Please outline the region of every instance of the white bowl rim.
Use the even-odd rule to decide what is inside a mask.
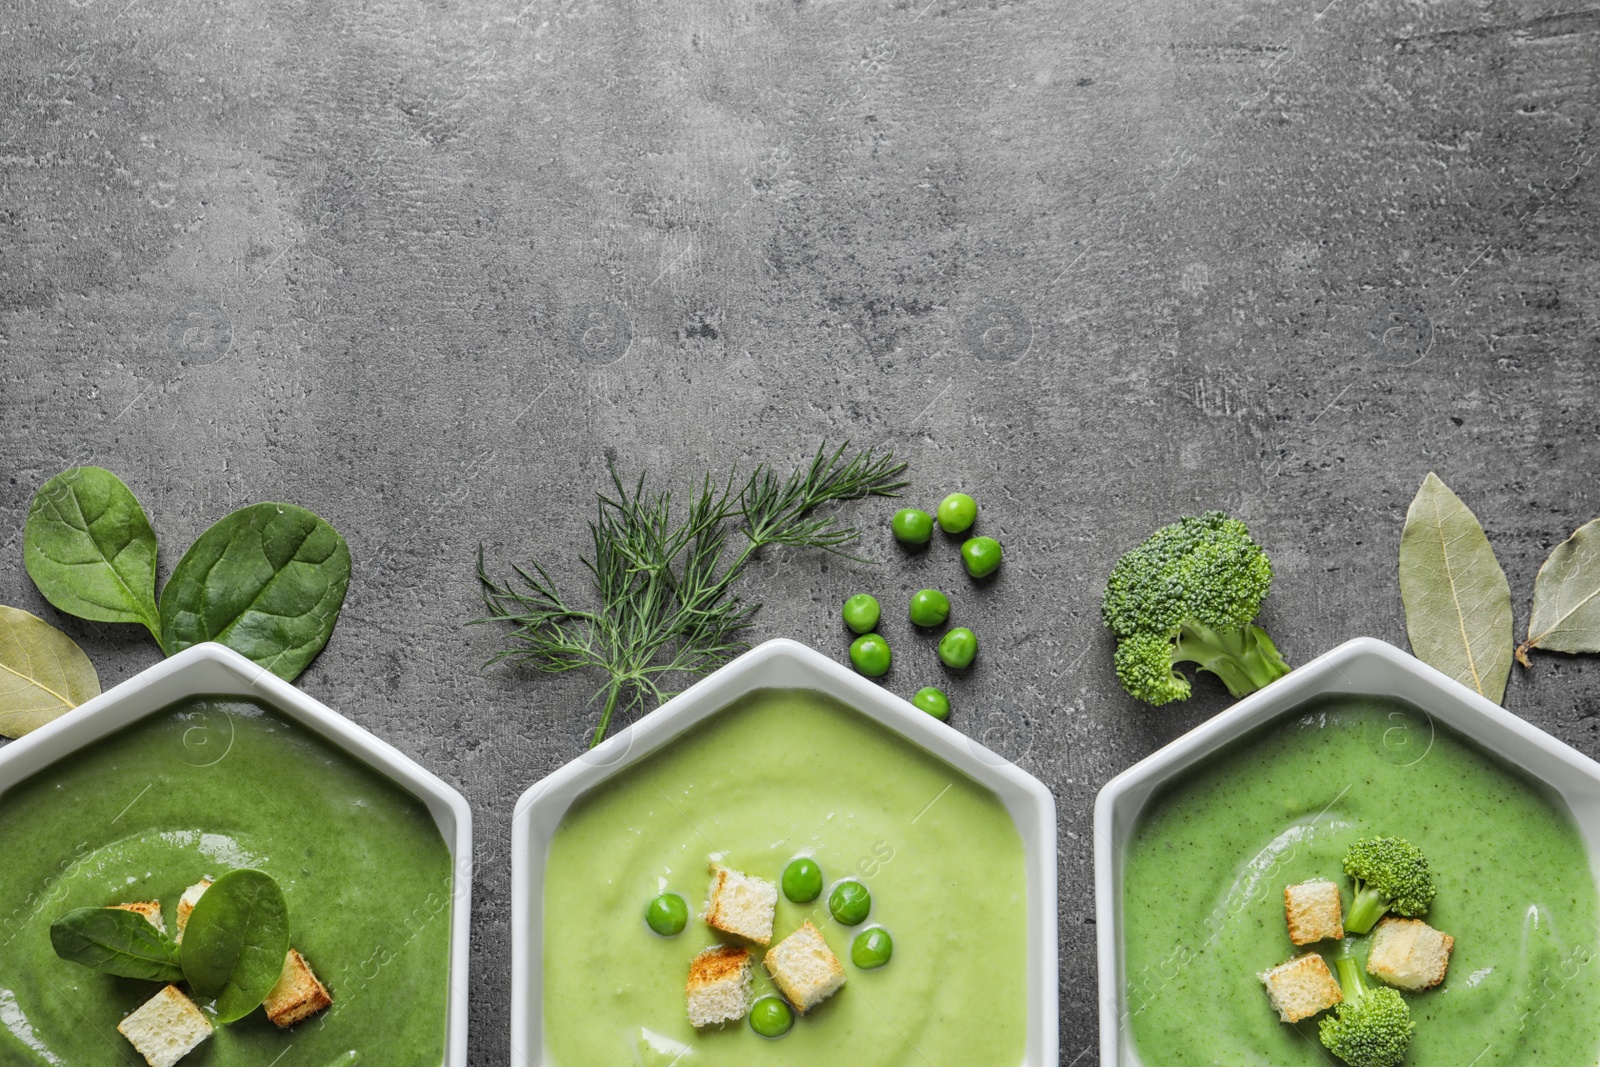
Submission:
[[[43,726],[0,747],[0,793],[68,755],[185,698],[209,695],[256,697],[332,743],[426,802],[451,854],[453,868],[445,1066],[465,1067],[468,1062],[469,980],[472,874],[472,816],[469,804],[457,790],[388,743],[232,649],[211,641],[187,648],[114,686]]]
[[[513,963],[511,1017],[511,1061],[514,1067],[539,1067],[547,1062],[544,1047],[532,1048],[538,1028],[540,976],[533,965],[539,925],[534,912],[549,832],[534,843],[534,817],[543,807],[556,810],[541,814],[552,827],[576,796],[677,738],[745,693],[771,687],[812,688],[828,693],[996,792],[1006,805],[1022,837],[1027,867],[1029,943],[1027,1049],[1023,1067],[1056,1067],[1059,1057],[1059,952],[1056,815],[1052,792],[1030,774],[882,687],[798,641],[779,637],[756,646],[532,786],[518,799],[512,825],[513,885],[512,899]],[[764,681],[775,668],[806,677],[813,684]]]
[[[1336,694],[1388,696],[1422,706],[1415,698],[1355,683],[1351,679],[1377,664],[1429,692],[1439,702],[1422,710],[1471,737],[1486,730],[1507,733],[1543,759],[1550,760],[1584,778],[1600,784],[1600,763],[1393,645],[1376,638],[1360,637],[1348,640],[1180,736],[1108,781],[1098,794],[1094,810],[1094,838],[1100,1055],[1102,1067],[1121,1067],[1137,1063],[1120,1021],[1123,987],[1115,819],[1119,803],[1130,791],[1163,781],[1234,740],[1316,698]],[[1546,777],[1499,751],[1496,755],[1555,789]],[[1591,869],[1600,861],[1600,853],[1590,839]],[[1592,834],[1599,831],[1579,818],[1580,827]]]

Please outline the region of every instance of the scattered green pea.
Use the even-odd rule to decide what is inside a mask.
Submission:
[[[842,617],[847,626],[856,634],[865,634],[873,630],[878,624],[881,613],[879,602],[869,594],[861,593],[849,597],[844,603],[842,610]]]
[[[857,671],[869,677],[882,677],[890,668],[892,656],[890,647],[883,637],[875,633],[869,633],[855,638],[850,647],[850,658]]]
[[[985,577],[995,572],[1002,563],[1002,546],[996,539],[985,536],[968,539],[961,547],[961,552],[966,569],[970,576],[977,578]]]
[[[668,937],[677,935],[685,929],[688,919],[688,908],[686,902],[680,895],[673,893],[664,893],[650,901],[645,914],[646,922],[655,933]]]
[[[906,545],[926,545],[931,541],[934,518],[926,512],[919,509],[905,508],[897,511],[891,521],[891,528],[897,540]]]
[[[936,687],[925,687],[918,690],[912,698],[912,705],[942,721],[948,718],[950,711],[950,701],[944,692]]]
[[[835,920],[846,926],[857,925],[866,919],[871,909],[871,894],[863,883],[853,880],[846,880],[838,883],[831,892],[828,901],[830,912]]]
[[[790,862],[783,872],[781,882],[784,894],[791,902],[802,903],[813,901],[820,895],[823,885],[822,871],[815,861],[806,857],[799,857]]]
[[[977,505],[972,497],[963,493],[952,493],[944,498],[936,510],[940,528],[946,532],[954,534],[964,532],[972,526],[977,514]]]
[[[749,1015],[750,1026],[759,1035],[769,1038],[778,1038],[783,1036],[791,1029],[794,1020],[792,1008],[781,998],[772,994],[760,998],[752,1005]]]
[[[961,627],[948,631],[940,640],[937,651],[940,659],[946,666],[956,669],[966,668],[972,663],[977,651],[977,638],[969,628]]]
[[[940,626],[948,619],[951,608],[948,598],[940,591],[933,589],[922,589],[914,594],[910,600],[909,615],[912,622],[918,626],[928,628]]]
[[[871,927],[861,932],[854,938],[851,949],[851,958],[856,967],[863,969],[874,969],[882,967],[890,961],[893,951],[893,942],[888,932],[881,927]]]

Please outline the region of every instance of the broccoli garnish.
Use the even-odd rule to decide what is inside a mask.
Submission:
[[[1252,623],[1272,582],[1272,567],[1264,551],[1250,537],[1246,524],[1214,511],[1163,527],[1119,559],[1108,580],[1102,604],[1103,623],[1119,637],[1114,661],[1119,681],[1130,695],[1157,706],[1189,697],[1190,682],[1173,664],[1189,661],[1220,678],[1234,697],[1243,697],[1286,674],[1290,669],[1265,631]]]
[[[1325,1047],[1351,1067],[1394,1067],[1404,1058],[1411,1042],[1414,1026],[1408,1005],[1396,990],[1382,986],[1371,988],[1365,987],[1356,959],[1345,957],[1335,962],[1344,999],[1332,1015],[1324,1017],[1319,1024],[1319,1037]]]
[[[1425,914],[1435,894],[1435,888],[1427,859],[1417,847],[1400,838],[1378,837],[1358,841],[1349,848],[1343,862],[1343,869],[1354,881],[1354,899],[1344,923],[1346,932],[1365,935],[1388,912],[1412,918]]]

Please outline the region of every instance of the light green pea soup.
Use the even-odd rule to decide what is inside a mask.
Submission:
[[[1428,855],[1438,892],[1425,921],[1456,938],[1446,982],[1432,991],[1406,995],[1417,1029],[1405,1067],[1594,1067],[1600,1059],[1599,903],[1586,849],[1565,802],[1553,793],[1409,705],[1372,698],[1339,698],[1317,703],[1264,728],[1186,773],[1148,806],[1127,850],[1122,895],[1128,1025],[1146,1067],[1337,1065],[1317,1041],[1315,1020],[1292,1026],[1280,1024],[1256,975],[1307,950],[1321,950],[1331,960],[1338,942],[1297,948],[1287,940],[1283,887],[1318,877],[1340,881],[1347,910],[1352,890],[1340,867],[1343,853],[1355,839],[1380,835],[1407,837]],[[1368,939],[1347,937],[1364,965]]]
[[[743,698],[672,744],[585,795],[565,815],[550,845],[544,895],[544,1019],[546,1048],[557,1067],[604,1064],[789,1065],[847,1064],[858,1067],[1016,1067],[1025,1055],[1026,874],[1020,836],[999,798],[953,768],[826,696],[803,690],[763,690]],[[731,867],[775,883],[797,853],[814,857],[829,886],[845,876],[860,879],[872,890],[871,923],[893,933],[894,959],[879,970],[859,970],[850,960],[850,943],[861,927],[841,927],[828,914],[826,894],[804,905],[779,897],[773,945],[808,920],[819,928],[848,975],[844,988],[802,1018],[780,1039],[761,1038],[745,1021],[695,1031],[686,1015],[685,984],[691,957],[713,943],[741,943],[709,928],[702,919],[713,853]],[[676,938],[657,937],[642,919],[647,902],[664,890],[679,892],[691,905],[690,925]],[[775,991],[759,964],[762,948],[750,945],[757,963],[753,998]]]
[[[0,794],[0,1063],[44,1067],[143,1063],[116,1025],[162,987],[157,983],[116,978],[56,957],[48,934],[51,922],[71,909],[159,899],[169,932],[175,929],[176,901],[190,884],[243,866],[261,869],[279,881],[290,907],[292,945],[303,953],[334,996],[333,1007],[287,1031],[275,1027],[261,1011],[223,1028],[183,1061],[186,1067],[264,1067],[294,1063],[319,1067],[352,1050],[365,1062],[400,1067],[439,1067],[445,1047],[451,890],[451,855],[422,802],[340,750],[263,705],[234,697],[184,701],[96,742]]]

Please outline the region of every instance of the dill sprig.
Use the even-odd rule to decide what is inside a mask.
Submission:
[[[664,675],[703,675],[749,647],[743,637],[760,605],[743,600],[733,588],[748,563],[766,545],[819,549],[855,560],[844,548],[859,537],[859,531],[815,510],[827,504],[898,493],[906,465],[889,452],[861,451],[846,458],[848,443],[832,450],[822,445],[808,465],[783,478],[762,464],[739,486],[731,474],[725,483],[706,476],[681,519],[674,515],[672,493],[649,489],[642,473],[631,490],[609,464],[613,493],[599,493],[596,518],[591,522],[592,554],[581,561],[593,578],[594,607],[577,607],[565,599],[542,563],[514,567],[516,582],[498,582],[487,573],[481,545],[476,569],[487,614],[474,622],[512,623],[507,645],[489,661],[511,660],[548,675],[588,669],[604,673],[607,680],[593,697],[603,705],[590,747],[603,741],[617,710],[645,709],[673,695],[663,687]]]

